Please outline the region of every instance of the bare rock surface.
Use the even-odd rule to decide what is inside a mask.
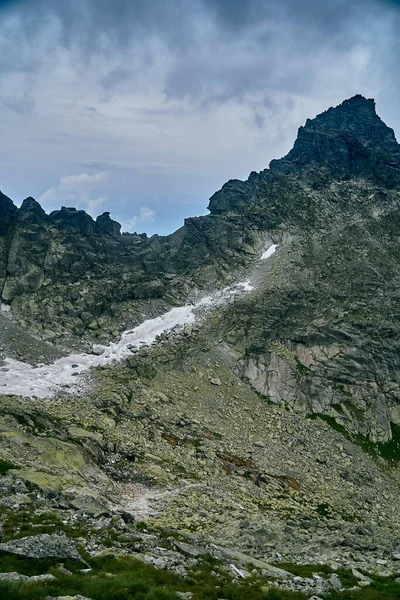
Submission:
[[[0,544],[0,553],[14,554],[28,558],[40,559],[41,558],[53,558],[66,559],[68,558],[84,562],[75,546],[65,535],[57,534],[40,534],[36,536],[30,536]]]

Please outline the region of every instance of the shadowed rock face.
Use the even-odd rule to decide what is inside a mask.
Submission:
[[[400,159],[399,148],[393,130],[385,125],[375,111],[375,104],[372,99],[368,100],[358,95],[346,101],[336,108],[332,108],[312,120],[307,120],[305,126],[299,129],[298,136],[293,148],[284,159],[271,161],[270,169],[284,172],[303,171],[308,175],[311,168],[326,168],[330,179],[347,179],[360,176],[390,186],[399,184],[399,171]],[[309,178],[314,181],[318,178],[314,174]]]
[[[0,192],[0,216],[1,214],[0,223],[0,235],[4,236],[7,232],[12,222],[15,215],[17,209],[10,198]]]
[[[8,219],[0,239],[0,249],[3,266],[0,276],[3,301],[12,304],[15,316],[30,323],[40,322],[50,329],[58,325],[79,334],[93,318],[108,312],[119,301],[168,297],[174,304],[184,300],[191,291],[191,280],[202,287],[232,278],[231,267],[246,265],[261,247],[261,230],[242,219],[236,220],[203,217],[186,220],[185,226],[170,236],[165,237],[130,234],[120,235],[120,226],[105,213],[94,220],[83,211],[64,207],[47,215],[33,198],[27,198],[18,210],[8,199],[4,204],[7,210]]]
[[[119,223],[110,219],[110,212],[104,212],[103,214],[97,217],[96,222],[97,227],[104,232],[114,236],[118,236],[120,234],[121,226]]]
[[[308,119],[304,127],[300,127],[293,149],[282,159],[271,161],[270,168],[259,173],[252,173],[247,181],[231,180],[210,199],[209,209],[212,214],[221,214],[225,212],[241,212],[253,206],[261,196],[267,198],[274,195],[274,189],[281,175],[298,179],[304,183],[318,188],[334,181],[348,180],[353,177],[361,177],[391,188],[400,184],[400,157],[399,148],[393,130],[384,124],[376,113],[374,100],[357,95],[335,108],[331,108],[312,120]]]
[[[7,259],[9,247],[8,245],[7,234],[13,222],[17,209],[10,198],[0,192],[0,287],[3,288],[7,275]]]

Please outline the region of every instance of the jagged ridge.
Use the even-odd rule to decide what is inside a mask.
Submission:
[[[13,304],[15,315],[24,322],[40,321],[50,330],[55,323],[79,334],[97,317],[112,310],[116,313],[120,301],[149,298],[166,298],[171,302],[181,302],[187,297],[194,281],[201,286],[229,281],[231,269],[245,266],[260,249],[266,234],[283,227],[316,226],[325,218],[323,207],[316,205],[308,189],[322,189],[334,181],[344,181],[357,176],[388,188],[397,187],[400,178],[398,146],[393,133],[376,114],[374,101],[356,96],[337,107],[330,109],[301,128],[293,149],[283,159],[271,162],[270,168],[258,173],[251,173],[247,182],[230,181],[209,200],[210,216],[187,219],[183,228],[168,237],[120,234],[120,226],[105,213],[94,220],[83,211],[65,208],[47,215],[33,198],[26,199],[18,210],[4,194],[0,198],[1,223],[0,236],[0,284],[3,301]],[[54,309],[43,311],[43,302],[53,303],[56,298]],[[77,285],[76,294],[70,294],[70,285]],[[88,285],[80,290],[84,278],[88,278]]]

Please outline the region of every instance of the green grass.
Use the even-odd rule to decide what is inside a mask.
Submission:
[[[59,570],[55,561],[43,560],[39,561],[23,559],[10,558],[8,563],[3,561],[0,565],[0,572],[13,570],[28,575],[46,572],[52,573],[56,580],[31,584],[0,582],[0,600],[42,600],[47,596],[82,595],[95,600],[179,600],[176,591],[192,592],[194,600],[218,600],[223,598],[229,600],[306,600],[307,596],[301,593],[284,591],[272,588],[267,589],[267,580],[254,576],[245,581],[233,582],[226,567],[207,556],[199,560],[199,565],[191,572],[189,577],[183,578],[175,574],[127,557],[119,558],[110,555],[89,559],[92,571],[86,574],[80,573],[72,563],[63,563],[73,573],[68,575]],[[393,578],[374,577],[372,586],[356,591],[347,591],[340,593],[332,591],[326,596],[326,600],[392,600],[400,597],[400,586]],[[327,577],[334,571],[326,565],[295,565],[286,563],[278,565],[298,576],[309,577],[315,572]],[[357,581],[348,570],[336,571],[344,586],[350,587],[356,585]]]
[[[309,564],[301,565],[289,563],[281,563],[274,566],[284,569],[294,575],[306,578],[311,578],[314,573],[318,574],[323,577],[328,578],[334,572],[340,579],[344,587],[352,587],[357,585],[358,581],[349,570],[344,569],[334,570],[327,565],[323,565]]]
[[[345,427],[338,423],[334,417],[320,413],[311,413],[306,416],[311,420],[315,420],[319,418],[327,423],[333,429],[337,431],[349,439],[351,435],[345,428]]]
[[[59,559],[46,558],[42,559],[32,559],[10,554],[0,554],[0,572],[5,573],[12,572],[16,572],[20,574],[30,576],[48,573],[60,563]],[[64,560],[63,563],[66,568],[74,572],[75,572],[84,567],[80,561]]]
[[[400,462],[400,426],[391,423],[392,437],[390,441],[382,443],[383,442],[374,442],[362,435],[355,435],[353,441],[359,445],[367,453],[371,455],[375,459],[379,457],[385,459],[388,465],[392,465],[393,466]]]
[[[328,519],[332,518],[331,512],[329,504],[325,503],[321,503],[317,505],[316,511],[319,515]]]
[[[387,577],[369,576],[374,580],[370,586],[363,588],[359,591],[346,591],[341,593],[335,592],[331,592],[326,598],[326,600],[395,600],[400,598],[400,584],[394,581],[397,576]]]
[[[0,475],[6,475],[10,469],[18,469],[19,467],[7,461],[1,460],[0,461]]]
[[[400,426],[395,424],[391,423],[392,437],[390,441],[383,443],[377,443],[373,442],[368,438],[359,434],[353,434],[347,431],[344,426],[338,423],[335,418],[328,415],[317,413],[312,414],[308,414],[307,418],[314,420],[320,418],[336,431],[340,433],[346,438],[357,444],[368,454],[375,458],[380,457],[384,458],[389,464],[397,464],[400,460]]]
[[[7,541],[10,539],[17,539],[23,537],[45,533],[51,533],[63,531],[70,537],[74,538],[79,537],[86,537],[88,529],[78,524],[71,526],[63,523],[60,516],[53,512],[44,513],[36,516],[31,508],[16,512],[4,508],[0,508],[0,516],[2,517],[3,537],[3,541]]]
[[[231,582],[229,576],[225,578],[225,582],[217,576],[218,567],[213,563],[201,563],[192,574],[190,578],[185,579],[167,571],[157,569],[151,565],[126,558],[114,558],[110,556],[90,560],[92,571],[88,574],[74,573],[70,575],[64,574],[54,567],[49,570],[57,579],[49,582],[15,584],[0,582],[0,599],[5,600],[41,600],[47,596],[68,595],[80,594],[95,600],[179,600],[176,591],[192,591],[194,600],[216,600],[223,598],[230,600],[305,600],[306,596],[298,593],[282,592],[278,590],[262,591],[260,587],[267,582],[253,580],[239,584]]]
[[[385,443],[379,443],[375,444],[377,450],[383,458],[392,462],[400,462],[400,426],[393,423],[391,424],[392,434],[392,439]]]
[[[299,373],[303,375],[309,373],[310,371],[309,367],[308,367],[301,362],[297,356],[294,356],[296,367]]]

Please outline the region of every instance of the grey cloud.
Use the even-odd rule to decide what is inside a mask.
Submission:
[[[24,95],[11,96],[5,97],[0,99],[0,103],[5,107],[15,112],[20,115],[26,114],[32,112],[34,108],[34,101],[32,97],[28,94],[22,94]]]
[[[111,176],[99,198],[108,198],[123,219],[125,208],[118,200],[127,197],[126,219],[138,214],[141,205],[156,209],[155,228],[162,210],[171,221],[206,207],[208,196],[229,177],[246,177],[249,171],[266,167],[270,159],[288,151],[303,120],[357,92],[377,96],[379,113],[393,126],[400,125],[397,113],[399,88],[398,73],[400,3],[390,0],[155,0],[0,0],[0,123],[7,166],[1,173],[1,184],[6,192],[4,181],[10,181],[17,195],[42,194],[68,175],[107,169]]]
[[[104,39],[108,39],[115,46],[122,46],[131,43],[132,38],[143,38],[156,34],[172,41],[184,40],[185,36],[184,28],[177,34],[183,21],[188,22],[193,11],[187,11],[187,3],[183,0],[154,0],[150,3],[146,0],[113,0],[83,0],[77,3],[72,0],[66,0],[62,2],[54,2],[50,0],[21,0],[8,3],[9,12],[14,8],[14,14],[19,17],[26,33],[30,35],[45,21],[53,19],[57,20],[60,30],[60,41],[68,47],[78,46],[89,52],[99,50]]]
[[[135,76],[135,71],[122,66],[117,68],[112,69],[101,81],[101,83],[105,89],[113,89],[127,80],[132,80]]]
[[[310,0],[300,3],[296,0],[268,3],[255,0],[244,2],[227,0],[219,2],[204,0],[210,11],[217,19],[219,25],[214,28],[215,35],[210,35],[207,44],[195,39],[184,56],[178,58],[174,67],[168,74],[166,80],[166,90],[168,97],[186,97],[202,99],[207,102],[225,102],[232,98],[247,100],[251,94],[264,90],[278,90],[310,94],[315,92],[314,78],[315,67],[330,67],[333,54],[335,62],[342,58],[345,67],[348,53],[359,45],[368,44],[368,28],[373,36],[375,18],[379,15],[380,3],[366,0],[352,3],[342,0],[325,3],[315,0]]]
[[[264,128],[266,124],[266,120],[264,115],[256,109],[254,109],[253,114],[254,121],[256,125],[259,129],[263,129]]]
[[[143,161],[138,160],[124,161],[83,160],[78,163],[78,166],[95,170],[118,171],[132,171],[142,173],[153,173],[162,172],[170,173],[183,172],[185,169],[185,165],[181,163],[167,162]]]
[[[283,0],[272,2],[260,0],[181,0],[83,0],[78,4],[70,0],[55,2],[51,0],[5,2],[8,12],[19,18],[19,26],[15,30],[16,40],[32,40],[52,25],[55,30],[57,43],[78,52],[78,59],[85,67],[94,54],[104,54],[107,58],[126,52],[123,65],[114,66],[100,81],[106,93],[112,93],[122,84],[135,81],[135,69],[144,69],[159,60],[162,52],[169,57],[163,75],[166,98],[187,98],[200,104],[223,103],[232,98],[246,101],[251,94],[268,89],[293,90],[295,84],[299,93],[313,92],[313,65],[329,60],[329,52],[342,54],[345,61],[347,51],[363,41],[369,23],[385,7],[395,7],[398,3],[388,0],[333,0],[328,3],[317,0]],[[3,53],[0,69],[38,69],[41,61],[49,61],[49,52],[43,52],[39,57],[32,53],[23,59],[10,55],[9,49]]]

